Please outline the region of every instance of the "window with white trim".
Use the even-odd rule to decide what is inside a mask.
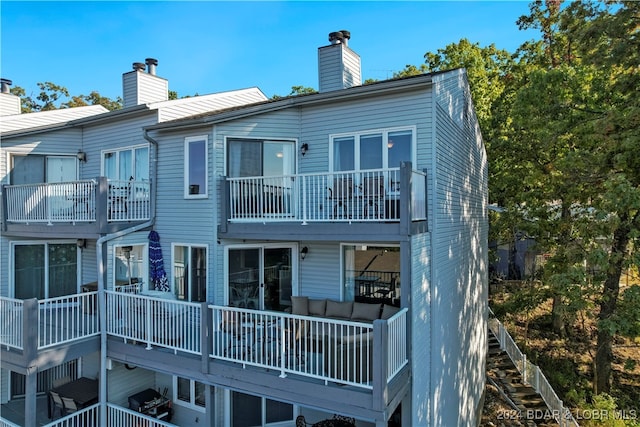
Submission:
[[[206,400],[205,396],[206,388],[205,384],[200,382],[180,377],[174,376],[173,379],[173,399],[176,403],[176,404],[200,411],[204,411],[206,407]]]
[[[396,168],[400,166],[400,161],[410,161],[414,163],[415,128],[395,128],[394,129],[378,130],[336,135],[330,136],[330,160],[332,171],[342,171]]]
[[[207,270],[207,246],[191,245],[172,244],[172,251],[173,252],[174,288],[178,299],[194,302],[202,302],[206,301]]]
[[[79,262],[79,251],[75,241],[71,242],[62,241],[45,243],[35,242],[12,242],[14,295],[18,299],[24,299],[35,298],[42,299],[74,294],[78,292]]]
[[[208,142],[208,138],[205,134],[204,136],[189,137],[185,138],[184,155],[185,162],[184,167],[184,198],[203,198],[207,197],[207,190],[208,175],[207,171],[208,157],[208,152],[207,148]]]
[[[105,176],[110,180],[116,180],[127,181],[131,180],[138,181],[149,181],[149,145],[130,147],[115,150],[103,151],[103,176]]]

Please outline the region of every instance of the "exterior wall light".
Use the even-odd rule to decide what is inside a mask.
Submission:
[[[308,247],[306,246],[302,248],[300,254],[302,260],[304,260],[306,257],[309,251]]]
[[[86,152],[80,151],[77,152],[76,156],[79,161],[85,162],[87,161],[87,157]]]
[[[301,146],[301,152],[302,156],[305,156],[309,148],[308,144],[307,143],[303,143]]]

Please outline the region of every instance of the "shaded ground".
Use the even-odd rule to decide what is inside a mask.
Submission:
[[[567,406],[577,411],[590,404],[592,397],[593,361],[596,345],[596,335],[594,313],[580,312],[571,323],[567,325],[566,337],[561,337],[552,332],[551,323],[551,300],[545,300],[533,310],[514,310],[509,302],[519,291],[518,284],[510,287],[506,286],[496,289],[492,289],[491,306],[523,352],[527,354],[529,360],[540,367],[558,395]],[[618,409],[640,412],[640,342],[622,338],[616,338],[613,350],[614,355],[612,395],[617,401]],[[498,403],[494,403],[490,387],[487,388],[488,403],[485,407],[487,414],[486,420],[494,425],[509,425],[491,421],[492,406],[500,407]]]

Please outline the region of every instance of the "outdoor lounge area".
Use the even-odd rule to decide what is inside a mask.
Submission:
[[[407,363],[406,348],[406,310],[388,305],[309,299],[305,297],[294,298],[291,313],[201,304],[107,291],[107,333],[133,344],[144,344],[147,349],[166,348],[176,353],[183,352],[202,356],[203,349],[210,348],[210,359],[237,363],[244,367],[253,366],[275,370],[283,377],[293,374],[322,379],[368,389],[372,387],[371,379],[377,375],[383,375],[385,383]],[[213,324],[209,343],[201,343],[200,331],[203,324]],[[134,307],[147,307],[142,315],[131,315]],[[388,363],[383,366],[375,358],[384,354]],[[175,313],[170,317],[158,315],[167,312]]]

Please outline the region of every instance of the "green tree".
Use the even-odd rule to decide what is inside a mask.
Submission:
[[[37,84],[40,90],[39,94],[34,98],[31,96],[27,96],[25,90],[18,86],[11,88],[11,93],[21,98],[21,112],[27,113],[77,107],[91,105],[101,105],[111,111],[122,108],[122,99],[119,97],[115,100],[100,95],[97,91],[93,91],[88,95],[84,95],[70,96],[68,89],[64,87],[51,82],[39,82]]]
[[[521,28],[540,28],[543,36],[541,41],[526,43],[519,51],[518,77],[509,117],[512,124],[505,129],[501,155],[511,157],[516,166],[512,174],[524,183],[522,193],[507,192],[513,207],[532,219],[539,244],[554,255],[544,270],[546,280],[553,288],[555,314],[571,313],[595,304],[598,320],[594,367],[594,389],[596,393],[610,392],[613,336],[631,331],[619,310],[621,274],[627,267],[639,261],[638,247],[640,232],[640,161],[637,155],[637,141],[640,112],[637,89],[640,85],[638,74],[638,25],[640,4],[635,2],[609,3],[574,2],[561,10],[557,1],[532,2],[530,15],[519,20]],[[628,305],[638,300],[628,297],[624,312],[629,312]]]
[[[271,99],[275,100],[290,96],[296,96],[316,93],[318,92],[314,88],[302,86],[303,85],[300,85],[296,86],[292,86],[291,91],[288,95],[284,96],[277,95],[273,95]]]

